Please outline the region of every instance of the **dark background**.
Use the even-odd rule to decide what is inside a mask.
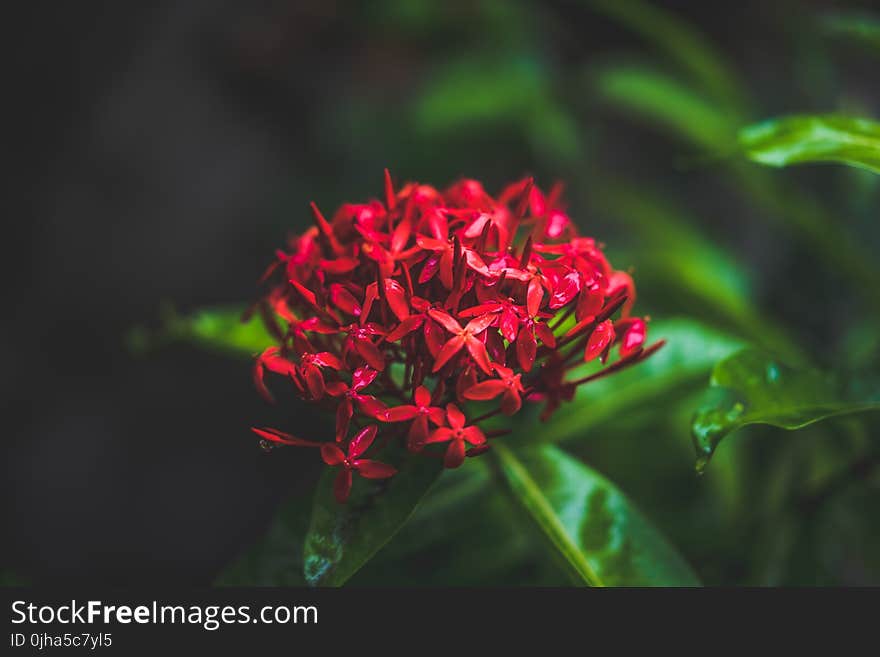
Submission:
[[[252,423],[307,424],[311,419],[292,410],[266,408],[252,389],[248,363],[178,344],[138,357],[126,347],[126,335],[134,325],[156,326],[163,301],[183,310],[253,299],[256,279],[289,229],[304,227],[312,198],[329,212],[339,203],[379,195],[385,165],[400,179],[415,179],[443,186],[464,175],[482,178],[489,190],[531,171],[546,185],[559,175],[573,182],[572,212],[578,215],[578,194],[590,194],[572,159],[560,160],[514,122],[438,133],[412,122],[410,109],[452,58],[481,67],[496,52],[524,51],[552,75],[644,47],[630,32],[576,3],[196,2],[111,3],[37,3],[7,22],[14,46],[7,60],[13,70],[4,94],[11,137],[10,202],[4,222],[8,289],[2,339],[4,422],[1,563],[33,582],[206,583],[264,531],[280,501],[291,491],[306,490],[315,473],[288,451],[263,455],[247,430]],[[668,160],[684,151],[662,133],[637,127],[612,113],[584,122],[583,138],[591,144],[603,132],[602,166],[683,194],[709,234],[727,244],[759,278],[755,299],[804,329],[806,343],[819,346],[859,304],[838,295],[839,283],[754,210],[725,198],[712,164],[671,167]],[[866,107],[877,100],[876,59],[848,51],[834,55],[835,82],[819,66],[804,74],[805,52],[813,52],[794,31],[792,16],[826,7],[831,3],[676,2],[662,4],[705,34],[762,100],[758,118],[784,112],[834,109],[838,101],[822,94],[842,88]],[[830,298],[822,313],[805,312],[799,297]],[[576,117],[593,107],[563,92]],[[791,174],[810,186],[815,172]],[[613,221],[598,225],[613,237]]]

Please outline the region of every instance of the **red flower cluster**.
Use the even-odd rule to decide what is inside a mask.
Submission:
[[[565,400],[571,400],[577,386],[644,359],[663,344],[645,348],[646,321],[630,315],[636,292],[630,275],[612,268],[593,238],[580,237],[561,203],[559,184],[545,195],[530,178],[510,185],[495,199],[475,180],[461,180],[443,193],[430,186],[410,183],[396,191],[386,169],[384,201],[342,205],[329,222],[313,203],[314,226],[290,241],[288,251],[280,251],[261,279],[271,285],[258,307],[278,342],[257,357],[253,374],[257,388],[269,400],[273,400],[264,380],[266,371],[286,377],[302,397],[336,414],[335,441],[306,441],[272,429],[254,429],[266,445],[283,444],[318,448],[326,464],[340,468],[334,492],[341,503],[349,497],[353,472],[368,478],[389,478],[396,473],[395,467],[362,457],[372,445],[381,425],[386,440],[401,438],[409,450],[443,458],[446,467],[459,467],[466,457],[484,453],[490,446],[478,423],[498,413],[514,415],[525,401],[543,401],[545,419]],[[615,344],[619,360],[582,380],[566,380],[566,374],[583,361],[598,359],[606,363]],[[484,401],[501,398],[497,408],[469,421],[462,410],[469,400]],[[352,423],[357,433],[349,438]]]

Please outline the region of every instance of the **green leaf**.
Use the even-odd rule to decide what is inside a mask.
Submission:
[[[329,469],[323,474],[316,490],[310,525],[305,541],[304,566],[306,582],[314,586],[341,586],[386,544],[411,516],[420,502],[442,471],[441,460],[407,455],[399,466],[398,474],[387,480],[368,480],[356,477],[351,496],[346,504],[337,503],[333,495],[333,480],[337,471]]]
[[[825,15],[820,18],[820,25],[828,34],[848,40],[853,40],[880,51],[880,16],[863,12],[838,12]]]
[[[703,470],[720,441],[731,432],[750,424],[765,424],[789,430],[798,429],[829,417],[871,410],[880,410],[880,385],[869,379],[831,374],[808,368],[792,368],[757,350],[745,349],[719,362],[713,370],[710,385],[716,389],[710,402],[696,413],[692,427],[694,445],[698,455],[697,468]]]
[[[242,321],[244,306],[232,306],[199,310],[188,316],[181,316],[170,310],[166,310],[162,328],[154,332],[149,332],[142,328],[135,329],[128,336],[129,345],[135,352],[143,352],[163,346],[170,343],[182,341],[229,354],[243,356],[253,356],[276,342],[267,330],[263,321],[256,313],[245,321]]]
[[[490,53],[474,55],[448,64],[432,77],[413,107],[413,120],[417,131],[427,135],[459,132],[465,128],[478,129],[483,132],[495,130],[506,131],[513,129],[525,138],[539,154],[570,160],[577,157],[580,139],[578,124],[562,105],[554,100],[550,73],[537,56],[531,55]]]
[[[634,32],[653,44],[688,73],[715,102],[740,111],[746,104],[745,93],[735,74],[726,64],[723,57],[712,45],[710,41],[695,28],[671,13],[652,3],[647,3],[640,0],[586,0],[592,8]]]
[[[411,518],[396,536],[360,571],[348,583],[352,586],[410,586],[416,581],[423,586],[495,586],[556,584],[568,582],[556,565],[548,562],[542,549],[536,544],[534,533],[523,531],[518,522],[521,518],[519,510],[512,505],[505,490],[491,476],[489,458],[470,459],[460,468],[444,471]]]
[[[687,563],[655,528],[642,516],[613,484],[593,470],[556,447],[547,445],[514,451],[498,442],[492,450],[513,496],[525,509],[540,528],[555,552],[568,566],[576,582],[591,586],[698,586],[699,581]]]
[[[667,129],[669,133],[714,154],[724,154],[738,150],[735,116],[714,106],[708,98],[665,74],[646,67],[635,68],[618,66],[601,71],[596,79],[597,91],[607,103],[632,112]],[[857,288],[875,307],[880,307],[880,279],[871,253],[840,224],[839,215],[826,209],[816,200],[800,190],[790,189],[741,158],[728,158],[727,163],[734,180],[762,211],[765,216],[795,230],[798,237],[809,246],[818,258],[854,279]]]
[[[675,134],[693,143],[701,148],[716,151],[729,149],[733,144],[737,117],[685,83],[663,72],[647,66],[613,65],[597,71],[593,80],[596,91],[603,101],[633,113],[650,119]]]
[[[880,123],[869,119],[837,115],[796,115],[772,119],[742,129],[739,134],[740,145],[750,159],[769,166],[780,167],[802,163],[837,162],[880,173]]]
[[[631,252],[627,251],[622,258],[615,254],[613,261],[624,266],[637,265],[644,299],[670,299],[674,303],[672,310],[696,317],[749,338],[752,343],[767,348],[788,358],[800,359],[799,351],[788,332],[776,326],[757,310],[751,302],[751,279],[743,265],[699,230],[698,221],[664,195],[650,189],[601,177],[596,180],[590,200],[596,212],[613,218],[615,224],[623,225],[637,246]],[[669,302],[659,307],[668,314]],[[687,253],[689,257],[681,258],[680,253]]]
[[[574,400],[561,406],[550,422],[540,425],[539,435],[542,441],[555,442],[584,437],[588,430],[616,417],[655,403],[664,394],[689,384],[695,385],[706,377],[718,360],[742,348],[743,342],[685,318],[651,322],[648,331],[649,340],[666,339],[668,343],[661,350],[640,364],[609,377],[595,381],[580,387]],[[530,426],[524,433],[531,437],[535,435],[535,426]]]

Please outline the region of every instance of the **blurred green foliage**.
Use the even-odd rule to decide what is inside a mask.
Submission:
[[[649,336],[668,340],[667,347],[637,368],[587,386],[546,425],[529,415],[495,461],[474,459],[463,469],[419,481],[419,493],[384,491],[391,518],[361,546],[339,535],[337,510],[326,505],[326,481],[316,499],[290,499],[263,545],[253,546],[220,580],[225,583],[299,583],[310,552],[354,561],[325,582],[358,585],[503,585],[571,583],[571,574],[590,583],[694,583],[688,563],[705,584],[880,584],[877,413],[831,417],[877,404],[870,389],[857,387],[880,371],[880,238],[878,177],[863,170],[809,164],[828,159],[877,171],[876,123],[840,117],[857,102],[860,117],[879,116],[876,101],[844,63],[846,44],[877,46],[877,18],[843,11],[799,19],[796,45],[789,22],[768,17],[760,28],[781,52],[763,78],[741,68],[720,30],[708,34],[684,16],[639,0],[591,0],[557,4],[491,1],[459,3],[388,1],[371,3],[356,16],[372,46],[396,59],[396,80],[378,93],[355,95],[324,116],[317,140],[365,172],[328,182],[317,193],[351,201],[385,163],[401,178],[444,184],[464,175],[483,179],[490,188],[529,171],[546,187],[556,177],[566,180],[571,212],[584,231],[604,241],[617,268],[633,267],[641,310],[652,315]],[[258,321],[239,326],[236,311],[170,318],[160,335],[252,355],[269,341]],[[571,528],[594,524],[583,490],[607,490],[612,528],[629,527],[635,555],[645,540],[656,547],[635,569],[610,570],[590,548],[595,537]],[[580,40],[574,26],[585,19],[624,34],[613,49]],[[704,475],[695,475],[690,423],[699,407],[695,430],[702,459],[734,428],[738,435],[720,445]],[[770,170],[748,160],[778,165],[802,162],[796,169]],[[523,504],[537,528],[517,523]],[[296,209],[296,228],[306,223],[304,206]],[[162,338],[141,331],[138,345]],[[792,57],[788,49],[807,48],[808,57]],[[544,441],[538,451],[523,445],[531,439]],[[839,95],[814,97],[817,88]]]
[[[875,173],[880,173],[880,123],[866,119],[831,115],[821,116],[807,115],[768,120],[741,130],[739,136],[740,144],[750,159],[760,163],[778,167],[801,163],[828,162],[839,162],[862,168]]]

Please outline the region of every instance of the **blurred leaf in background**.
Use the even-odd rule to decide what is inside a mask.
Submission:
[[[803,163],[838,162],[880,173],[880,123],[868,119],[837,115],[801,115],[768,120],[742,129],[739,134],[739,142],[748,157],[757,162],[771,166],[780,167]]]
[[[848,11],[839,11],[822,15],[819,19],[820,26],[829,34],[845,42],[854,42],[859,43],[880,54],[880,16],[866,12]]]

